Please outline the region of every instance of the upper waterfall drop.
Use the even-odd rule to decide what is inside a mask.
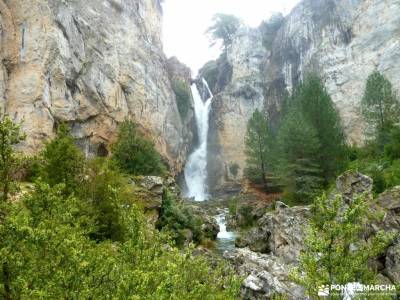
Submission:
[[[196,123],[199,141],[198,147],[194,151],[189,157],[184,172],[187,189],[186,197],[193,198],[197,201],[203,201],[209,198],[207,183],[207,144],[209,124],[209,116],[213,95],[209,88],[208,84],[204,78],[202,78],[202,83],[207,90],[210,96],[206,101],[203,101],[197,86],[196,83],[192,83],[191,89],[194,100],[194,107]]]

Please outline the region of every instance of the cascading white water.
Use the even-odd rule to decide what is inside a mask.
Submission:
[[[213,96],[205,79],[202,79],[203,84],[208,90],[210,97],[204,102],[195,83],[192,84],[191,88],[194,101],[194,108],[199,141],[198,147],[189,157],[184,172],[187,189],[186,197],[193,198],[197,201],[203,201],[208,199],[207,176],[207,143],[209,123],[208,124],[211,104]]]

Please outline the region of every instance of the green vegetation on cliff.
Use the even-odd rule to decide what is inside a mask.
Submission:
[[[222,45],[225,51],[232,42],[235,34],[240,27],[241,23],[240,19],[235,16],[226,14],[216,14],[213,18],[214,24],[208,28],[207,32],[210,36],[211,41],[213,46],[220,40],[222,41]]]

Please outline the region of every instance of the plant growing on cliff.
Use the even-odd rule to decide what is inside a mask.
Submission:
[[[318,289],[322,285],[339,284],[344,285],[351,282],[360,282],[364,284],[373,283],[377,270],[372,269],[368,263],[370,259],[377,257],[392,241],[394,236],[380,231],[367,241],[360,238],[368,221],[366,195],[357,195],[347,205],[341,195],[331,198],[323,195],[316,199],[312,206],[312,217],[308,226],[304,250],[301,255],[299,267],[293,270],[291,278],[306,288],[308,294],[312,297],[317,297]]]
[[[393,90],[391,84],[379,71],[375,70],[368,78],[361,104],[362,104],[362,111],[365,119],[371,131],[370,134],[372,138],[379,146],[382,149],[389,139],[389,135],[394,125],[400,122],[400,104]]]
[[[1,200],[5,203],[8,199],[10,194],[15,190],[16,186],[12,178],[15,171],[18,165],[18,159],[14,151],[13,147],[24,139],[25,137],[20,130],[20,125],[16,124],[6,115],[0,122],[0,188],[1,188],[0,192]]]
[[[188,83],[182,80],[177,79],[173,79],[175,80],[172,80],[172,87],[176,97],[177,106],[181,117],[181,119],[185,119],[190,108],[192,94],[191,96],[191,91],[190,87]]]
[[[69,128],[64,124],[60,124],[56,137],[51,141],[46,143],[43,151],[41,155],[42,159],[42,164],[40,172],[43,180],[51,186],[63,183],[66,187],[65,192],[71,193],[76,191],[80,183],[80,179],[84,169],[84,158],[83,154],[77,146],[75,145],[73,137],[69,134]]]
[[[229,45],[231,45],[234,36],[237,31],[240,27],[241,23],[240,19],[235,16],[227,14],[215,14],[213,18],[213,24],[207,29],[206,33],[208,33],[210,37],[211,42],[211,46],[214,46],[218,41],[222,40],[222,45],[225,51]]]
[[[136,125],[132,121],[126,120],[119,126],[118,140],[113,146],[113,150],[112,157],[120,168],[125,172],[132,175],[161,175],[166,172],[166,168],[162,162],[160,154],[156,150],[153,143],[138,132]]]
[[[267,185],[268,177],[272,169],[269,160],[271,159],[272,145],[272,136],[269,129],[267,118],[257,109],[249,120],[247,126],[247,130],[245,138],[245,143],[246,165],[245,174],[247,178],[256,183],[262,183],[266,187]]]

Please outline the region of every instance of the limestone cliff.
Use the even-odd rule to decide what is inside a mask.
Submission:
[[[39,149],[44,141],[54,135],[56,123],[63,121],[71,125],[72,133],[88,155],[96,153],[98,148],[104,149],[115,137],[117,124],[126,118],[134,119],[143,131],[154,139],[156,146],[175,171],[180,171],[186,158],[187,147],[191,135],[187,127],[187,121],[180,118],[168,75],[166,59],[162,51],[161,36],[161,9],[159,0],[22,0],[16,1],[0,0],[0,33],[1,37],[0,90],[0,104],[7,114],[19,121],[24,120],[23,127],[28,137],[22,148],[29,153]]]
[[[212,188],[217,189],[226,184],[238,183],[242,176],[242,172],[245,165],[244,146],[244,135],[247,121],[256,108],[262,109],[273,123],[278,114],[285,92],[290,93],[299,81],[309,72],[317,72],[323,79],[329,92],[341,115],[344,127],[350,142],[361,144],[364,138],[364,128],[360,110],[360,103],[367,76],[376,68],[390,80],[396,90],[400,92],[400,14],[400,0],[302,0],[289,15],[281,20],[276,31],[266,30],[264,25],[256,29],[243,29],[237,35],[226,55],[226,63],[230,64],[233,74],[229,84],[217,93],[213,106],[210,131],[210,171]],[[229,166],[236,163],[240,168],[237,176],[231,174]]]

